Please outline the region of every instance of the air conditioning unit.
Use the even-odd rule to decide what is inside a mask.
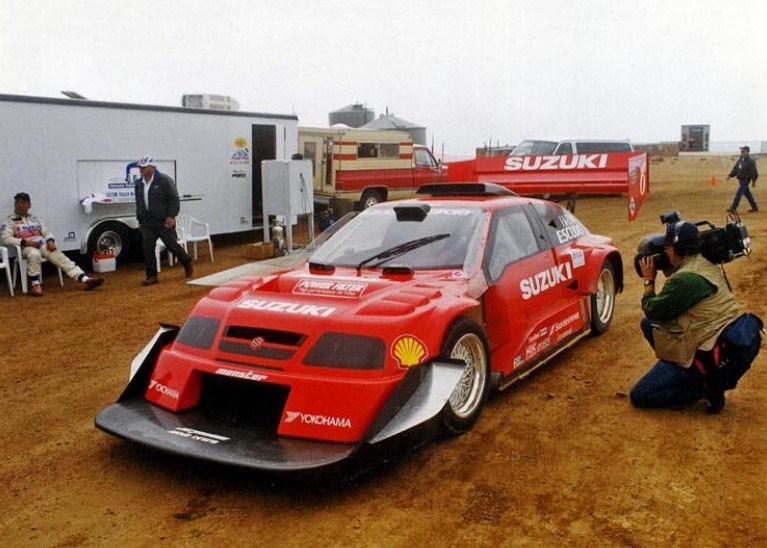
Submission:
[[[215,110],[234,111],[239,111],[239,102],[235,99],[229,96],[218,95],[214,94],[186,94],[182,96],[182,103],[183,107]]]

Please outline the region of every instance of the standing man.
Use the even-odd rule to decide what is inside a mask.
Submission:
[[[185,275],[189,279],[193,274],[192,259],[177,241],[176,229],[176,218],[180,209],[179,197],[173,180],[168,176],[156,170],[152,157],[144,157],[136,163],[142,177],[135,182],[136,213],[143,241],[143,251],[146,268],[146,278],[141,284],[146,286],[158,283],[155,247],[158,238],[162,241],[168,252],[174,254],[184,267]]]
[[[755,187],[758,176],[756,162],[750,156],[750,146],[744,146],[740,148],[740,157],[727,178],[728,180],[733,177],[737,178],[739,182],[739,186],[734,198],[732,205],[727,211],[730,213],[735,213],[742,197],[744,194],[751,207],[750,212],[758,212],[758,206],[749,188],[749,182]]]
[[[653,255],[643,257],[640,264],[644,282],[644,292],[641,304],[645,316],[640,324],[643,334],[655,351],[658,362],[632,389],[630,396],[633,405],[640,408],[679,407],[693,403],[703,398],[707,400],[707,413],[719,413],[725,405],[724,389],[708,382],[703,371],[719,361],[715,347],[719,335],[738,315],[738,304],[720,269],[701,255],[698,227],[690,222],[668,223],[665,237],[661,235],[653,245],[664,245],[672,270],[662,290],[655,294],[656,268]]]
[[[43,291],[40,277],[42,260],[44,258],[63,270],[70,278],[76,279],[82,283],[85,290],[93,290],[105,281],[101,278],[87,276],[84,271],[58,249],[53,234],[36,216],[30,214],[31,202],[29,194],[24,192],[20,192],[14,196],[14,213],[6,218],[2,233],[2,240],[5,245],[12,246],[20,246],[22,255],[27,262],[27,274],[30,286],[29,295],[41,298]]]

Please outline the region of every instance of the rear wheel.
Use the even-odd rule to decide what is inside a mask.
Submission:
[[[367,190],[363,192],[362,197],[360,201],[360,205],[363,210],[378,204],[385,201],[384,196],[382,191],[378,190]]]
[[[593,334],[598,335],[606,332],[609,328],[613,318],[615,309],[616,281],[614,270],[610,261],[605,261],[600,272],[596,293],[591,295],[591,326]]]
[[[459,382],[442,411],[442,421],[447,431],[454,435],[462,434],[470,429],[479,417],[489,394],[490,384],[490,366],[486,339],[483,329],[474,321],[464,318],[457,320],[448,330],[443,343],[442,356],[464,361],[466,365]]]
[[[88,252],[90,259],[96,253],[104,254],[109,253],[114,255],[118,264],[122,264],[129,261],[134,251],[134,239],[129,228],[125,224],[115,221],[107,221],[96,227],[89,237],[88,244]]]

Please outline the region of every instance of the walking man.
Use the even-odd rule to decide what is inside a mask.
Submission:
[[[750,157],[750,146],[744,146],[740,148],[740,157],[731,171],[727,178],[728,180],[733,177],[737,178],[739,182],[739,186],[731,206],[727,211],[730,213],[735,213],[742,197],[745,196],[751,207],[750,212],[757,212],[759,209],[754,197],[748,185],[750,184],[755,187],[758,176],[757,168],[754,159]]]
[[[176,229],[176,218],[180,209],[180,201],[173,179],[157,170],[151,157],[144,157],[136,163],[142,177],[135,182],[136,214],[142,236],[146,273],[146,278],[141,285],[152,285],[158,283],[155,247],[158,238],[162,241],[168,252],[173,254],[184,266],[185,276],[189,279],[193,274],[192,259],[177,241]]]

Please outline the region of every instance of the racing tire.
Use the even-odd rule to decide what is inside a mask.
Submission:
[[[491,383],[489,354],[487,340],[483,329],[475,321],[465,318],[460,318],[452,324],[446,332],[442,348],[442,357],[463,360],[466,364],[462,377],[441,413],[442,424],[450,435],[460,435],[469,430],[478,419],[488,398]]]
[[[364,191],[360,201],[360,209],[363,210],[367,209],[384,201],[385,199],[383,193],[379,190],[367,190]]]
[[[88,256],[90,261],[96,252],[103,251],[111,249],[115,256],[117,264],[123,264],[127,262],[132,258],[132,254],[136,251],[135,246],[136,239],[133,235],[131,229],[121,222],[115,221],[106,221],[96,227],[89,237],[88,242]]]
[[[593,335],[600,335],[606,332],[609,328],[614,316],[616,291],[617,285],[614,269],[610,261],[605,261],[601,269],[597,285],[597,292],[591,295],[591,327]]]

